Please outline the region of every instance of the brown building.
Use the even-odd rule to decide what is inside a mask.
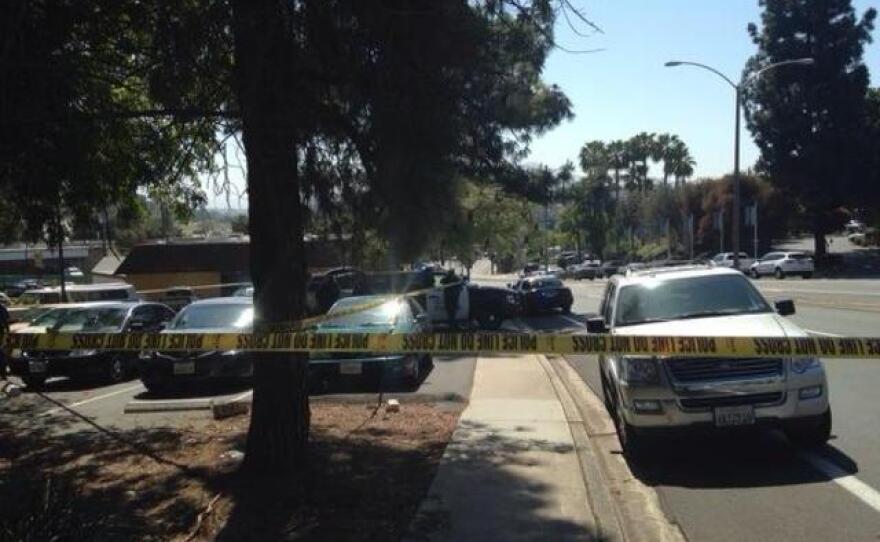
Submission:
[[[251,281],[249,262],[249,237],[217,239],[187,239],[145,243],[133,247],[114,274],[134,286],[139,292],[184,286],[197,288],[196,293],[199,297],[207,297],[230,294],[237,288],[234,284]],[[330,240],[308,237],[306,241],[307,257],[310,268],[315,271],[344,265],[348,240]]]

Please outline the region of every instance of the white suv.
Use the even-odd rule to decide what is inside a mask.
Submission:
[[[831,418],[825,369],[818,358],[699,358],[602,355],[599,362],[605,404],[615,423],[624,451],[633,456],[644,450],[648,435],[677,429],[722,428],[760,424],[781,427],[793,442],[809,446],[819,446],[830,438]],[[779,338],[807,336],[805,332],[784,317],[795,312],[791,300],[777,301],[775,310],[744,275],[731,269],[691,266],[642,271],[612,278],[607,286],[601,306],[601,316],[588,320],[588,331],[623,335],[711,337],[734,336]]]
[[[812,277],[814,270],[814,263],[811,257],[801,252],[771,252],[763,256],[749,267],[749,274],[756,279],[764,275],[774,275],[776,278],[781,279],[788,275],[800,275],[804,278],[808,278]]]

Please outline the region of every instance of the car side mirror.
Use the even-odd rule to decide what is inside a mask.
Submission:
[[[592,333],[597,334],[607,333],[608,329],[606,325],[605,321],[603,317],[593,317],[586,320],[587,329],[588,333]]]
[[[795,314],[795,305],[793,300],[789,299],[785,299],[783,300],[779,300],[775,302],[775,306],[777,313],[783,316],[787,316]]]

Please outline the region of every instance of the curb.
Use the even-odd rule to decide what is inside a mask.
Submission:
[[[599,527],[605,531],[609,539],[637,542],[684,542],[686,537],[678,525],[667,517],[662,508],[659,497],[654,489],[646,485],[633,475],[627,462],[619,451],[619,445],[613,423],[603,404],[562,356],[547,357],[539,355],[558,394],[569,421],[581,460],[582,472],[591,500],[591,505],[597,518],[613,518],[613,520],[597,520]]]

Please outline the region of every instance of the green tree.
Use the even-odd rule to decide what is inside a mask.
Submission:
[[[759,168],[768,173],[772,182],[803,206],[810,220],[815,240],[815,254],[820,258],[825,252],[825,234],[838,225],[833,223],[833,210],[852,201],[865,177],[867,162],[862,142],[865,135],[865,99],[869,73],[862,61],[863,45],[870,42],[876,11],[870,8],[858,19],[850,0],[761,0],[762,25],[749,24],[749,34],[759,50],[746,64],[746,75],[774,62],[806,57],[814,59],[814,66],[777,69],[766,73],[743,89],[747,124],[761,152]]]
[[[654,133],[641,132],[628,140],[627,145],[629,156],[631,161],[630,168],[630,177],[631,187],[642,193],[651,188],[651,183],[648,177],[648,161],[657,155],[657,147],[656,137]]]

